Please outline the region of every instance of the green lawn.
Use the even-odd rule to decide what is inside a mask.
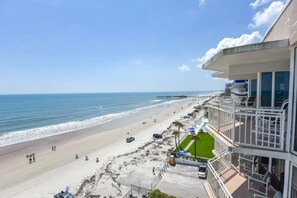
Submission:
[[[199,134],[198,132],[198,137],[201,139],[196,142],[196,151],[197,157],[213,158],[214,156],[212,153],[213,148],[214,150],[214,138],[210,135],[207,133],[200,132]],[[191,135],[188,135],[185,139],[181,144],[183,148],[184,149],[190,141],[191,139]],[[195,152],[194,151],[195,147],[194,142],[188,150],[188,152],[190,152],[194,157]]]
[[[188,144],[189,144],[191,140],[191,136],[189,135],[181,142],[180,147],[181,145],[182,149],[185,149]]]

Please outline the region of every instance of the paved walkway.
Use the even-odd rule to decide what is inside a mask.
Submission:
[[[191,140],[187,146],[184,150],[187,151],[194,142],[194,140]]]

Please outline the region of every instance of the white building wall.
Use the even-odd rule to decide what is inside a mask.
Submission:
[[[276,22],[271,28],[266,35],[263,40],[263,42],[272,41],[278,40],[289,39],[291,45],[297,43],[297,0],[291,0],[287,5],[283,12],[280,16]]]

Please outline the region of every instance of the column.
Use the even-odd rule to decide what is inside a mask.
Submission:
[[[290,162],[289,160],[285,160],[285,166],[284,181],[283,196],[284,197],[289,197],[289,191],[291,191],[291,185],[288,185],[292,183],[289,181],[293,181],[292,180],[290,176],[290,172],[292,172],[292,170],[290,170]]]
[[[255,107],[259,108],[261,104],[261,72],[258,72],[257,75],[257,106]]]

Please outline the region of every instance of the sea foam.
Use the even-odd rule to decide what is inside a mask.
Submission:
[[[110,114],[96,117],[84,120],[74,121],[53,125],[24,130],[20,131],[16,131],[5,133],[0,136],[0,147],[27,141],[38,139],[55,135],[74,131],[92,127],[100,125],[111,121],[115,119],[123,117],[140,111],[147,109],[164,105],[170,105],[179,101],[166,101],[161,103],[135,109],[123,112]]]
[[[89,119],[77,121],[73,121],[60,124],[30,129],[26,130],[18,131],[11,132],[0,135],[0,147],[1,147],[21,142],[29,141],[31,140],[38,139],[55,135],[74,131],[99,125],[106,123],[113,120],[130,114],[136,112],[136,111],[131,110],[133,111],[128,111],[119,113],[115,113],[102,116],[100,116]]]

